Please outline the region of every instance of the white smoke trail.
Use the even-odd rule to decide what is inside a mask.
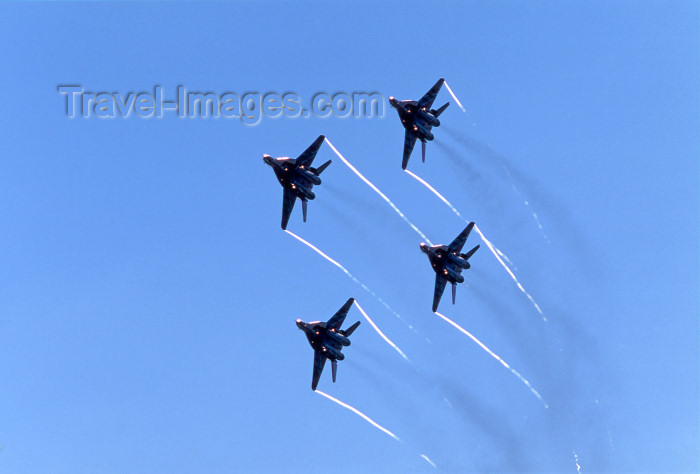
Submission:
[[[431,246],[433,245],[424,233],[408,219],[396,205],[371,182],[354,167],[333,145],[327,138],[325,140],[335,153],[345,164],[352,171],[372,189],[384,200],[385,200],[400,217]]]
[[[380,425],[369,417],[355,408],[339,400],[338,399],[319,390],[316,390],[315,392],[325,397],[360,416],[361,417],[372,425],[401,443],[401,439],[393,433],[387,429]]]
[[[435,314],[450,324],[471,339],[512,373],[523,382],[538,399],[543,403],[545,408],[548,408],[548,405],[543,399],[536,389],[532,386],[530,382],[508,364],[500,357],[491,350],[474,336],[455,322],[438,312],[435,312]]]
[[[365,318],[380,336],[386,342],[400,354],[405,360],[409,361],[408,357],[407,357],[403,351],[384,334],[367,314],[355,299],[354,303]]]
[[[538,304],[537,304],[532,296],[526,291],[513,272],[503,260],[504,259],[512,264],[512,261],[502,252],[497,248],[487,239],[485,237],[476,224],[475,229],[489,249],[515,282],[518,287],[527,297],[544,320],[546,323],[547,320]],[[410,175],[422,184],[433,193],[455,213],[458,217],[463,218],[461,214],[449,201],[432,186],[424,180],[408,170],[404,170]]]
[[[543,313],[541,309],[534,299],[525,289],[511,270],[499,256],[500,251],[487,239],[485,237],[476,224],[474,228],[480,236],[492,253],[506,270],[521,291],[529,300],[537,311],[541,316],[546,323],[547,319]]]
[[[581,467],[579,463],[579,457],[576,452],[573,452],[575,463],[577,469],[577,473],[580,473],[581,471]]]
[[[424,454],[421,454],[420,456],[429,463],[432,467],[437,469],[437,467],[434,462],[432,462],[428,456]]]
[[[462,111],[466,113],[466,109],[464,108],[459,100],[453,92],[445,80],[444,84],[449,93],[455,101]]]
[[[523,198],[524,205],[528,208],[535,222],[543,236],[546,242],[551,245],[551,242],[542,225],[536,212],[532,208],[528,200],[524,199],[522,195],[516,187],[510,172],[505,165],[503,167],[507,174],[510,181],[511,186],[514,191],[519,197]]]
[[[517,268],[514,264],[502,251],[497,248],[495,248],[495,249],[500,256],[504,258],[503,259],[511,265],[513,265],[513,267],[516,271],[517,269]]]
[[[432,192],[453,211],[458,217],[463,218],[463,217],[455,207],[441,194],[432,186],[424,180],[407,169],[403,170],[422,184]]]
[[[335,260],[329,257],[329,256],[312,244],[299,236],[290,231],[285,229],[285,232],[306,245],[316,252],[328,261],[340,269],[364,290],[374,297],[388,310],[395,316],[403,322],[402,316],[392,308],[380,297],[377,294],[351,274],[345,267]],[[415,330],[412,325],[408,325],[409,329]]]

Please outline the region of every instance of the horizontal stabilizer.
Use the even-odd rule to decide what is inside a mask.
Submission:
[[[343,331],[345,336],[347,337],[351,335],[359,325],[360,325],[361,321],[357,321],[356,323],[351,326],[347,329]]]
[[[319,167],[315,169],[315,173],[317,176],[319,175],[331,164],[332,160],[328,160],[328,161]]]
[[[448,102],[446,103],[438,109],[432,112],[432,115],[436,117],[436,118],[451,104]]]
[[[480,245],[477,245],[468,252],[461,257],[465,259],[466,260],[468,260],[480,247]]]

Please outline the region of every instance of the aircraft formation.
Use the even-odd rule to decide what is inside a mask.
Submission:
[[[286,230],[296,199],[302,200],[303,221],[306,222],[308,201],[316,198],[311,188],[322,185],[320,175],[331,163],[331,159],[316,169],[312,164],[321,145],[326,137],[321,134],[304,152],[295,159],[284,157],[275,158],[264,153],[263,162],[272,168],[283,190],[283,198],[281,227]],[[336,381],[337,361],[345,359],[342,348],[350,345],[349,337],[360,324],[360,320],[343,331],[341,327],[354,301],[351,297],[327,322],[316,321],[307,323],[299,319],[295,320],[297,327],[304,332],[314,352],[312,391],[317,388],[326,360],[332,360],[332,381]],[[403,155],[401,169],[406,169],[416,141],[420,139],[422,148],[422,161],[425,162],[426,142],[435,139],[431,129],[441,126],[439,117],[449,105],[449,101],[436,110],[432,106],[445,80],[441,77],[430,90],[417,101],[411,100],[400,101],[391,96],[388,100],[397,113],[405,130]],[[452,284],[452,303],[456,301],[456,284],[464,282],[462,271],[471,267],[469,260],[481,246],[477,245],[466,253],[461,253],[468,237],[475,224],[471,221],[449,245],[428,245],[420,242],[420,250],[426,254],[436,275],[432,311],[436,312],[442,296],[448,282]]]

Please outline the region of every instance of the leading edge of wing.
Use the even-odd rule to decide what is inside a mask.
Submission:
[[[282,229],[286,229],[288,222],[296,200],[296,195],[288,188],[283,189],[283,199],[282,220],[282,224],[281,222]]]
[[[349,298],[345,304],[327,321],[326,328],[339,330],[343,323],[348,313],[350,308],[354,302],[354,298]]]
[[[321,145],[325,138],[325,135],[320,135],[296,160],[297,166],[303,166],[307,168],[311,165]]]
[[[436,97],[444,82],[444,78],[440,78],[436,83],[418,102],[418,108],[424,108],[430,109]]]
[[[446,286],[447,280],[442,274],[436,274],[436,278],[434,292],[434,296],[432,310],[434,312],[436,312],[442,296],[444,292]]]
[[[460,253],[469,235],[475,224],[474,222],[470,222],[466,227],[455,239],[449,246],[449,252],[455,252]]]
[[[326,362],[326,357],[318,350],[314,350],[314,362],[312,380],[312,390],[316,390],[319,381]]]

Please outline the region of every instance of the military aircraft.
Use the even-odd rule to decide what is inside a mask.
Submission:
[[[332,378],[334,383],[336,381],[337,361],[345,358],[341,351],[343,346],[349,346],[350,342],[349,337],[360,324],[360,320],[345,330],[340,329],[355,298],[351,298],[326,322],[322,322],[318,321],[306,323],[299,319],[295,321],[298,328],[304,331],[311,346],[314,350],[314,360],[312,382],[312,390],[316,390],[320,377],[327,359],[330,359],[332,363]]]
[[[429,246],[424,243],[420,243],[420,248],[428,257],[436,276],[432,311],[436,312],[447,282],[449,281],[452,285],[452,300],[454,305],[456,297],[456,284],[464,282],[464,278],[461,274],[462,270],[470,268],[469,258],[479,249],[480,245],[475,246],[465,254],[460,253],[466,241],[469,234],[474,226],[474,222],[470,222],[467,226],[455,239],[449,246],[441,245]]]
[[[449,102],[445,104],[436,110],[431,109],[433,103],[445,79],[440,78],[434,86],[418,101],[407,100],[399,101],[393,97],[389,98],[390,103],[397,111],[405,130],[405,137],[402,169],[406,169],[410,157],[417,138],[422,142],[422,161],[425,162],[426,140],[431,141],[435,138],[430,129],[440,126],[439,115],[449,106]]]
[[[331,159],[317,168],[310,167],[325,137],[321,134],[296,160],[286,157],[274,158],[268,154],[263,154],[263,162],[272,167],[283,189],[282,229],[286,229],[289,218],[297,198],[302,201],[303,215],[303,221],[306,222],[307,212],[307,201],[315,199],[315,195],[312,191],[313,185],[321,185],[321,180],[319,176],[323,170],[330,165]]]

